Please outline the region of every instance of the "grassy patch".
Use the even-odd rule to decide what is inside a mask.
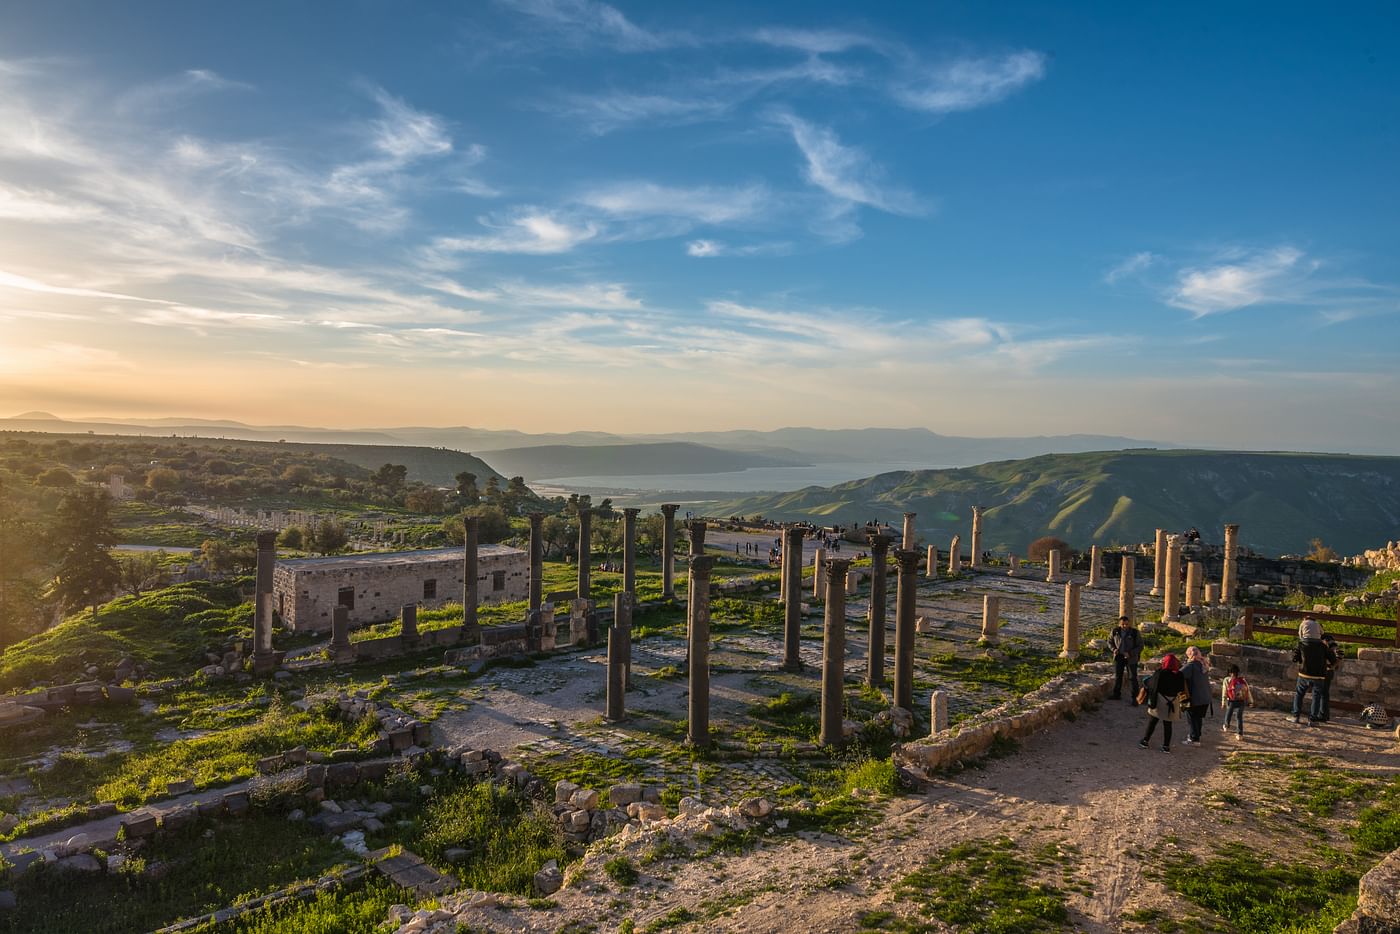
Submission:
[[[956,681],[981,688],[995,687],[1017,695],[1029,693],[1056,676],[1078,668],[1076,661],[1017,647],[1005,646],[1001,649],[1002,659],[977,657],[967,658],[952,653],[934,654],[930,660],[932,670],[938,673],[939,679]]]
[[[531,895],[533,876],[547,860],[556,859],[562,864],[566,858],[559,829],[549,814],[518,795],[498,789],[494,783],[482,782],[459,787],[436,796],[427,806],[408,845],[427,859],[445,866],[444,851],[456,846],[468,849],[468,859],[452,869],[469,888]]]
[[[372,934],[383,929],[388,910],[392,905],[413,902],[413,895],[380,878],[368,878],[359,887],[318,893],[313,899],[264,908],[229,923],[202,925],[192,930],[191,934]]]
[[[626,857],[619,856],[604,862],[604,873],[617,885],[624,888],[632,886],[638,881],[639,873],[634,863]]]
[[[967,934],[1028,934],[1065,928],[1069,919],[1063,892],[1052,886],[1031,881],[1028,861],[1009,838],[955,845],[897,883],[893,891],[897,898],[917,904],[928,915]],[[935,930],[930,926],[908,926],[907,930]]]
[[[1167,857],[1163,878],[1167,886],[1225,919],[1239,930],[1268,934],[1296,930],[1299,923],[1321,913],[1331,916],[1347,898],[1354,900],[1358,874],[1335,865],[1320,867],[1299,861],[1276,864],[1265,863],[1253,849],[1234,842],[1221,848],[1215,855],[1205,861],[1184,852]]]

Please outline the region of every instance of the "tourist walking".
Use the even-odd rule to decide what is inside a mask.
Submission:
[[[1297,724],[1301,715],[1303,698],[1312,693],[1308,723],[1310,727],[1318,725],[1322,720],[1324,705],[1323,693],[1330,667],[1336,664],[1336,655],[1322,638],[1321,626],[1315,619],[1307,618],[1299,626],[1299,643],[1293,652],[1293,661],[1298,664],[1297,682],[1290,717]]]
[[[1243,737],[1244,710],[1246,705],[1253,706],[1252,696],[1248,683],[1242,676],[1238,665],[1231,665],[1226,678],[1222,683],[1221,704],[1225,714],[1222,730],[1229,730],[1233,718],[1236,725],[1235,732],[1238,739]]]
[[[1149,714],[1146,732],[1138,745],[1145,750],[1160,720],[1163,730],[1162,752],[1169,753],[1174,721],[1179,718],[1183,692],[1185,688],[1185,681],[1181,673],[1179,660],[1172,654],[1165,654],[1161,660],[1159,669],[1149,678],[1139,694],[1139,699],[1147,704]]]
[[[1143,648],[1143,640],[1140,631],[1132,626],[1132,621],[1126,616],[1120,616],[1117,627],[1111,634],[1109,640],[1109,650],[1114,659],[1115,679],[1111,699],[1121,699],[1123,682],[1125,671],[1129,674],[1129,699],[1136,707],[1138,688],[1138,672],[1140,656]]]
[[[1200,745],[1204,718],[1211,705],[1212,695],[1208,672],[1208,659],[1204,652],[1196,646],[1190,646],[1186,652],[1187,662],[1182,671],[1190,698],[1190,703],[1187,710],[1189,724],[1188,737],[1183,741],[1184,745]]]

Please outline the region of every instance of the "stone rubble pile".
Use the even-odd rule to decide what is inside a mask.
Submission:
[[[1400,542],[1391,541],[1381,548],[1372,550],[1367,550],[1361,555],[1346,559],[1345,563],[1356,566],[1372,568],[1379,571],[1387,571],[1400,570]]]

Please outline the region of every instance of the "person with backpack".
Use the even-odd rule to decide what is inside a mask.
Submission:
[[[1296,688],[1290,716],[1295,724],[1299,722],[1304,697],[1312,693],[1308,724],[1311,728],[1322,722],[1325,701],[1323,695],[1330,668],[1336,664],[1336,653],[1323,641],[1321,626],[1315,619],[1305,618],[1299,628],[1299,641],[1292,658],[1298,665]]]
[[[1139,701],[1147,704],[1149,717],[1146,731],[1138,746],[1146,750],[1159,720],[1163,728],[1162,752],[1169,753],[1174,721],[1179,718],[1186,684],[1180,670],[1180,663],[1174,654],[1163,655],[1159,669],[1150,677],[1138,695]]]
[[[1235,732],[1238,739],[1243,737],[1243,718],[1246,705],[1253,706],[1251,691],[1247,682],[1242,676],[1238,665],[1231,665],[1227,676],[1222,683],[1221,704],[1225,711],[1225,716],[1222,731],[1229,731],[1232,718],[1237,719]]]
[[[1332,652],[1333,660],[1328,667],[1327,674],[1322,685],[1322,705],[1320,721],[1325,722],[1330,721],[1330,691],[1336,670],[1340,663],[1342,656],[1335,639],[1332,635],[1323,633],[1322,640]]]
[[[1122,699],[1122,686],[1125,670],[1129,673],[1129,699],[1133,705],[1137,705],[1139,659],[1144,646],[1141,632],[1132,626],[1132,621],[1126,616],[1120,616],[1117,627],[1111,634],[1109,640],[1109,650],[1114,660],[1115,677],[1114,686],[1110,699]]]

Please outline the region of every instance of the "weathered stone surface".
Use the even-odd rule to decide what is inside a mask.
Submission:
[[[337,762],[327,766],[326,779],[326,785],[346,785],[356,783],[359,779],[360,768],[358,764],[353,762]]]
[[[224,809],[231,816],[240,816],[247,813],[250,809],[250,801],[247,792],[234,792],[223,796]]]
[[[575,808],[590,811],[595,810],[598,806],[600,795],[596,790],[583,788],[579,788],[570,798],[570,802]]]
[[[550,860],[533,876],[533,883],[536,894],[542,896],[548,896],[559,890],[563,883],[563,876],[558,867],[557,860]]]
[[[90,873],[103,871],[103,864],[95,857],[88,853],[80,853],[68,857],[60,858],[54,866],[60,871]]]
[[[644,823],[665,819],[667,815],[664,808],[660,804],[643,801],[629,804],[626,809],[627,815],[631,818],[639,820]]]
[[[154,834],[157,828],[157,816],[151,812],[142,810],[129,813],[121,822],[121,826],[125,831],[127,838],[140,838]]]
[[[167,793],[171,796],[177,796],[192,793],[195,789],[195,782],[191,779],[184,779],[186,780],[167,782]]]
[[[608,791],[608,798],[613,807],[624,807],[629,804],[640,801],[642,796],[642,785],[634,783],[622,783],[611,786]]]

